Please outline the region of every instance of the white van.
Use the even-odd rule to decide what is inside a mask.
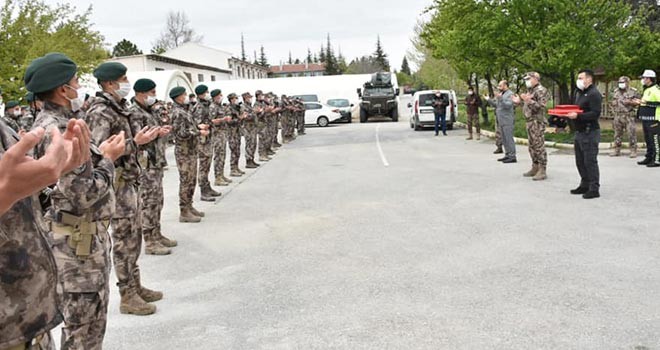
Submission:
[[[447,127],[449,130],[453,129],[453,125],[456,120],[458,113],[458,104],[456,94],[454,90],[425,90],[423,91],[418,91],[413,94],[412,101],[408,104],[408,108],[410,108],[410,127],[416,130],[420,130],[425,127],[434,127],[435,121],[433,107],[433,101],[437,92],[441,93],[443,97],[448,99],[450,103],[447,107],[446,116]]]

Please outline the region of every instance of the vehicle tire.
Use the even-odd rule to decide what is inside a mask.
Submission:
[[[366,123],[368,119],[367,113],[364,109],[360,109],[360,123]]]
[[[411,117],[410,122],[410,128],[413,129],[414,129],[413,117],[412,119]]]
[[[327,117],[323,116],[322,116],[317,119],[317,125],[320,127],[326,127],[329,125],[329,121]]]
[[[348,117],[347,123],[352,123],[352,112],[351,112]]]
[[[393,122],[398,122],[398,107],[394,107],[396,108],[391,112],[391,117]]]

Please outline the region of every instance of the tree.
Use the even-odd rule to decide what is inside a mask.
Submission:
[[[130,41],[123,39],[114,46],[112,53],[112,57],[119,57],[137,55],[141,55],[142,51],[139,50],[135,44]]]
[[[92,13],[92,6],[88,7],[85,11],[79,12],[76,7],[69,4],[50,5],[40,0],[6,0],[0,10],[0,76],[0,80],[5,100],[14,99],[21,99],[26,93],[23,81],[25,70],[31,61],[50,52],[60,52],[65,54],[78,64],[79,74],[91,72],[103,60],[107,58],[107,52],[103,46],[104,38],[93,26],[90,20]]]
[[[341,51],[341,47],[340,46],[338,50],[337,61],[339,69],[339,70],[342,74],[347,72],[348,68],[348,63],[347,65],[346,59],[343,55]]]
[[[363,57],[353,59],[348,66],[346,72],[350,74],[369,74],[377,72],[381,70],[379,64],[375,62],[374,58],[371,56],[361,56]]]
[[[326,61],[326,51],[322,43],[321,48],[319,54],[319,62],[321,63],[325,63]]]
[[[313,57],[312,56],[311,50],[308,47],[308,54],[307,52],[306,62],[309,63],[315,62],[315,58]]]
[[[302,62],[301,63],[300,59],[296,58],[294,62],[294,64],[301,64]]]
[[[264,46],[262,45],[260,49],[260,56],[258,62],[259,65],[267,68],[269,66],[265,52]]]
[[[288,61],[287,61],[289,65],[293,64],[293,61],[291,51],[289,51]]]
[[[410,67],[408,62],[407,57],[404,56],[403,61],[401,67],[401,73],[411,76],[411,72]]]
[[[153,44],[152,52],[157,51],[166,51],[177,47],[188,42],[201,42],[204,37],[196,35],[194,30],[190,26],[190,22],[185,12],[179,11],[175,12],[171,10],[167,15],[165,31],[161,32],[160,36]]]
[[[389,61],[387,57],[387,55],[384,51],[381,44],[380,38],[378,35],[377,40],[376,47],[376,51],[373,53],[374,61],[380,66],[381,70],[385,71],[389,71],[390,70],[390,66]]]
[[[342,73],[340,70],[337,59],[332,48],[330,37],[329,33],[327,36],[327,43],[325,55],[325,75],[338,75]]]
[[[247,57],[245,47],[244,36],[242,32],[241,34],[241,60],[245,62],[247,62]],[[256,54],[255,56],[255,61],[256,59]]]

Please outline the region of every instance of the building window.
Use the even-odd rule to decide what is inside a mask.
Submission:
[[[198,82],[204,82],[204,75],[202,74],[198,74]]]
[[[245,78],[246,76],[246,72],[244,66],[242,69],[242,77]]]
[[[156,67],[155,70],[156,71],[165,71],[163,70],[165,69],[161,68]]]
[[[191,73],[185,72],[184,73],[185,75],[190,82],[192,82],[192,77]]]
[[[216,76],[215,75],[211,75],[211,81],[214,82],[216,81]]]

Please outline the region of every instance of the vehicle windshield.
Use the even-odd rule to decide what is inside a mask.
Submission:
[[[368,88],[370,89],[365,89],[364,94],[364,96],[369,97],[382,97],[395,95],[392,88]]]
[[[318,102],[318,97],[315,95],[311,95],[297,95],[293,97],[299,97],[304,102]]]
[[[332,107],[336,107],[340,108],[345,107],[349,107],[350,103],[349,104],[349,100],[345,99],[330,99],[332,100],[328,100],[327,104]]]

